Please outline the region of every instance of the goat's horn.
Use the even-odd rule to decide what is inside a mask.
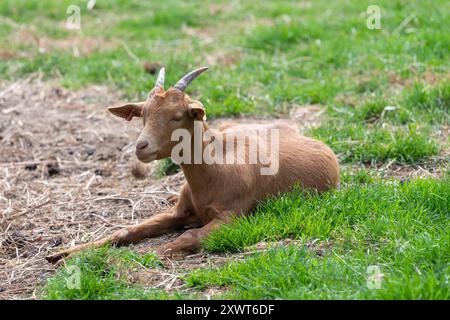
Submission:
[[[151,99],[158,88],[163,88],[165,79],[165,69],[164,67],[160,69],[155,85],[150,91],[148,95],[147,100],[149,100]]]
[[[162,87],[164,86],[165,76],[165,69],[164,67],[160,69],[159,74],[157,80],[155,84],[155,87]]]
[[[174,87],[175,88],[181,91],[184,91],[186,88],[190,83],[190,82],[202,73],[208,69],[208,67],[204,67],[197,69],[187,74],[178,81]]]

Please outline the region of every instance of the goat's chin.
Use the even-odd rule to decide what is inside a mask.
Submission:
[[[145,155],[137,155],[138,160],[144,163],[149,163],[158,159],[157,154],[155,153],[151,154]]]

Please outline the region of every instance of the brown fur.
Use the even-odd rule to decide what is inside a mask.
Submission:
[[[190,229],[174,241],[159,248],[158,253],[162,255],[180,251],[192,250],[200,247],[201,240],[222,223],[227,223],[233,215],[248,215],[257,203],[272,195],[288,191],[296,184],[306,188],[324,191],[337,186],[339,182],[339,166],[335,154],[322,142],[298,135],[296,130],[283,123],[267,125],[228,125],[214,132],[226,138],[225,133],[243,134],[249,129],[279,128],[279,171],[274,175],[260,175],[260,164],[181,164],[187,182],[182,187],[178,200],[173,208],[150,218],[138,225],[127,227],[102,240],[78,246],[55,254],[47,258],[50,262],[55,262],[67,255],[88,247],[96,247],[109,243],[115,245],[126,245],[188,225],[197,224],[199,228]],[[170,140],[172,130],[182,127],[193,133],[194,120],[204,120],[205,111],[201,103],[190,98],[179,90],[171,88],[166,91],[159,88],[153,97],[146,102],[135,103],[108,109],[114,114],[129,120],[135,116],[142,116],[144,120],[144,127],[137,143],[136,155],[141,161],[146,162],[169,157],[172,149],[179,142]],[[203,131],[209,128],[203,121]],[[255,135],[249,137],[248,144],[251,139],[258,139]],[[146,173],[136,169],[139,176]],[[208,144],[204,141],[203,148]]]

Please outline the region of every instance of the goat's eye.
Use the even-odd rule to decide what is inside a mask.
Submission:
[[[181,120],[182,120],[182,115],[178,115],[174,116],[171,120],[173,122],[177,122]]]

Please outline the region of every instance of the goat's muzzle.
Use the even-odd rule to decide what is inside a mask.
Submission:
[[[152,143],[151,138],[150,140],[146,137],[142,137],[142,138],[137,140],[135,153],[138,159],[142,162],[150,162],[156,159],[158,151],[159,151],[157,147]]]
[[[148,141],[140,141],[142,142],[138,142],[136,146],[136,152],[141,151],[147,148],[149,144],[148,145]]]

